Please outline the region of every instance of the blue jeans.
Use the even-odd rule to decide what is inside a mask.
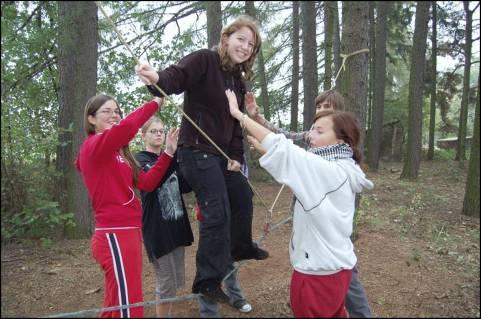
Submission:
[[[365,291],[359,279],[357,265],[352,269],[352,276],[351,281],[345,301],[346,308],[349,313],[349,318],[371,318],[372,316],[371,312]]]
[[[185,180],[194,191],[198,205],[201,211],[202,218],[199,222],[199,233],[198,248],[196,256],[196,272],[192,289],[192,293],[201,293],[216,287],[220,287],[223,278],[232,262],[230,251],[230,207],[225,178],[227,167],[227,160],[221,156],[189,148],[179,148],[177,158],[180,170]]]
[[[241,300],[245,300],[244,296],[243,296],[239,282],[237,278],[237,269],[230,276],[225,279],[224,284],[228,295],[230,299],[229,304],[233,305]],[[213,302],[201,295],[198,300],[199,300],[200,316],[202,318],[219,318],[218,307],[216,302]],[[232,263],[228,268],[228,272],[231,272],[234,267]]]

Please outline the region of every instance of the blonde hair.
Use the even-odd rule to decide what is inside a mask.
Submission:
[[[244,78],[249,81],[253,75],[253,71],[252,71],[256,56],[260,49],[262,42],[256,21],[251,17],[247,15],[241,15],[230,24],[223,28],[217,48],[218,54],[220,55],[221,65],[224,70],[229,71],[235,71],[244,72]],[[255,43],[251,56],[244,62],[239,65],[234,65],[228,54],[227,49],[226,39],[243,27],[247,27],[254,33]]]

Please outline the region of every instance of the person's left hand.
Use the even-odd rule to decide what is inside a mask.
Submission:
[[[178,128],[172,128],[167,135],[166,140],[166,148],[165,152],[169,155],[173,156],[177,149],[178,138],[180,129]]]
[[[231,171],[238,172],[240,171],[241,165],[238,161],[234,160],[230,160],[232,161],[229,161],[227,166],[227,170]]]

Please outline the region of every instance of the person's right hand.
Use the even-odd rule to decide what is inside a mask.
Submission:
[[[245,104],[247,112],[251,118],[254,118],[258,113],[256,101],[254,94],[251,92],[247,92],[245,95]]]
[[[144,84],[149,85],[154,84],[152,83],[157,83],[159,79],[159,75],[151,65],[147,63],[141,63],[135,66],[135,71],[139,78]]]
[[[232,90],[228,89],[226,89],[225,93],[229,103],[229,107],[231,115],[235,118],[240,121],[243,114],[239,109],[239,108],[236,95],[235,94]]]

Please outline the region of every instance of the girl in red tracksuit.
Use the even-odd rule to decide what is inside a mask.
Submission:
[[[114,98],[101,94],[91,98],[85,106],[84,119],[85,130],[88,136],[81,146],[76,165],[82,176],[89,193],[95,215],[95,231],[92,238],[92,254],[105,273],[105,286],[104,307],[119,306],[142,302],[142,267],[141,220],[142,210],[139,200],[134,192],[134,188],[149,192],[155,189],[168,168],[177,147],[177,139],[178,131],[171,132],[167,139],[167,148],[150,171],[144,172],[140,170],[130,152],[128,143],[135,136],[139,129],[159,108],[163,99],[157,98],[138,108],[123,119],[118,104]],[[102,312],[100,317],[143,317],[143,306],[114,311]]]

